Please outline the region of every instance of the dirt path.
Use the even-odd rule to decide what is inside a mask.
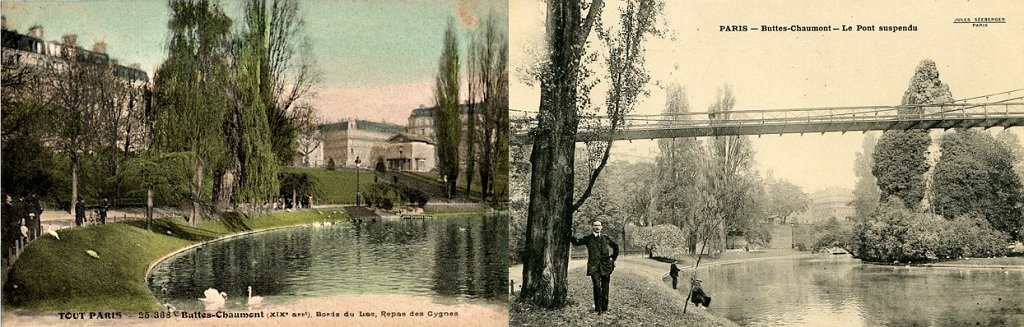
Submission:
[[[627,268],[633,270],[650,279],[660,283],[667,277],[670,264],[649,259],[644,255],[621,255],[616,262],[617,269]],[[791,253],[785,253],[782,255],[774,256],[770,255],[766,256],[721,260],[714,260],[702,261],[700,267],[714,266],[742,262],[760,261],[767,260],[800,258],[803,257],[813,256],[816,254],[804,253],[793,254]],[[518,291],[522,284],[522,273],[523,265],[509,266],[509,279],[514,283],[513,287]],[[574,259],[569,261],[568,270],[574,269],[578,267],[582,267],[586,265],[586,259]],[[693,266],[679,266],[682,271],[692,272]]]

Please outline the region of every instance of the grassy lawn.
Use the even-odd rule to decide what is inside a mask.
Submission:
[[[406,175],[412,176],[431,183],[440,184],[438,174],[431,172],[410,172]],[[495,174],[494,188],[495,192],[502,192],[504,189],[507,193],[508,178],[507,174]],[[473,182],[471,185],[471,193],[473,197],[479,198],[481,193],[482,186],[480,182],[480,178],[478,176],[474,176]],[[465,176],[460,176],[457,185],[460,192],[465,192]]]
[[[152,311],[161,309],[145,284],[145,273],[150,263],[172,252],[195,243],[214,239],[234,233],[327,220],[349,219],[344,213],[338,214],[325,213],[321,215],[314,211],[280,212],[265,216],[246,218],[238,216],[217,220],[203,220],[196,229],[180,218],[154,220],[153,232],[146,231],[145,222],[135,221],[68,229],[59,231],[60,240],[45,236],[33,242],[25,251],[12,269],[3,288],[4,309],[18,309],[33,312],[80,310]],[[88,255],[85,250],[93,250],[99,255],[98,259]]]
[[[296,167],[289,167],[285,169],[294,172],[304,172],[316,177],[319,181],[324,194],[323,198],[313,200],[318,205],[325,204],[355,204],[356,182],[357,178],[355,169],[347,168],[338,168],[333,171],[322,168]],[[361,191],[368,189],[374,182],[374,176],[372,172],[367,170],[360,170],[358,178]]]
[[[725,318],[714,315],[703,309],[696,309],[691,305],[686,314],[682,314],[685,297],[663,284],[659,284],[626,267],[620,267],[612,275],[609,298],[609,311],[599,316],[593,310],[593,296],[590,278],[585,273],[585,268],[570,269],[568,273],[568,293],[571,301],[567,306],[559,310],[548,310],[513,301],[510,310],[510,326],[736,326],[732,322]]]

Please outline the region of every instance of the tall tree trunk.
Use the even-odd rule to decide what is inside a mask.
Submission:
[[[192,168],[193,172],[191,180],[191,200],[190,223],[193,227],[197,226],[197,220],[199,219],[200,203],[202,194],[203,180],[203,174],[204,166],[199,160],[195,160]]]
[[[472,103],[472,96],[467,105],[468,106],[467,129],[466,137],[464,139],[467,145],[467,155],[466,160],[467,164],[466,173],[466,188],[468,196],[472,194],[471,189],[472,183],[476,169],[476,144],[477,140],[476,125],[477,118],[476,111],[476,104]],[[484,195],[482,190],[482,197]]]
[[[72,217],[74,217],[78,214],[77,212],[76,205],[79,196],[78,192],[79,186],[79,173],[80,165],[79,160],[76,155],[72,155],[71,158],[72,182],[71,197],[71,201],[70,205]]]
[[[549,64],[541,80],[541,95],[540,112],[531,154],[531,179],[526,232],[525,257],[523,271],[523,287],[519,300],[548,308],[559,308],[567,303],[567,272],[573,208],[575,153],[575,135],[578,130],[578,114],[576,110],[576,100],[578,89],[578,71],[586,40],[595,17],[600,13],[603,1],[596,0],[591,3],[585,23],[581,16],[582,4],[577,0],[551,1],[547,3],[547,34]]]
[[[146,213],[145,211],[146,219],[146,225],[148,231],[152,231],[153,207],[153,189],[152,185],[147,187]]]

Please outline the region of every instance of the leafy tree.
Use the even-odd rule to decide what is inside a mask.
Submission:
[[[855,215],[860,218],[864,218],[873,214],[878,209],[880,194],[876,177],[871,173],[874,166],[873,156],[877,140],[874,133],[867,133],[862,143],[862,151],[857,153],[855,159],[854,168],[857,179],[854,191],[854,200],[852,204],[855,210]]]
[[[459,47],[455,32],[454,20],[449,19],[448,25],[444,38],[444,43],[435,84],[435,100],[438,108],[434,112],[434,129],[436,133],[437,141],[436,147],[439,173],[446,178],[446,195],[450,198],[454,195],[457,189],[456,183],[459,175],[460,165],[458,148],[461,140],[461,124],[459,108],[460,97],[459,92],[460,86],[459,69]]]
[[[171,16],[168,26],[171,34],[168,44],[168,59],[158,68],[154,82],[155,120],[152,144],[155,150],[163,152],[192,152],[190,188],[192,209],[189,215],[190,221],[195,226],[199,217],[200,204],[207,196],[203,194],[205,170],[223,165],[228,149],[223,128],[229,111],[228,95],[229,63],[229,49],[231,21],[217,4],[204,0],[170,0],[169,4]]]
[[[80,52],[73,39],[66,38],[60,50],[60,62],[49,63],[43,80],[46,84],[43,88],[50,98],[44,114],[48,116],[52,125],[49,129],[48,142],[69,159],[71,171],[71,198],[73,203],[79,196],[80,178],[82,165],[86,156],[99,148],[102,122],[104,118],[103,112],[118,94],[109,91],[118,83],[112,68],[106,60],[90,56],[84,52]],[[72,215],[76,211],[72,205]]]
[[[508,140],[507,134],[508,124],[508,84],[507,65],[508,49],[506,33],[498,26],[500,22],[497,15],[491,14],[485,19],[481,29],[474,35],[470,45],[467,71],[469,76],[468,80],[469,102],[468,106],[470,117],[476,117],[473,113],[482,112],[481,130],[477,134],[475,124],[477,119],[469,119],[467,133],[475,142],[466,142],[469,146],[467,154],[470,158],[475,158],[473,144],[480,143],[481,152],[479,172],[484,197],[494,196],[495,170],[507,172],[507,163],[502,163],[507,156]],[[474,160],[467,160],[467,171],[472,172],[475,164]],[[471,185],[472,173],[467,176],[467,185]],[[480,111],[475,111],[479,101]]]
[[[1007,250],[1005,245],[1010,236],[989,226],[984,219],[969,215],[950,220],[937,215],[915,212],[905,207],[899,198],[892,198],[880,207],[875,216],[857,223],[854,227],[852,245],[855,254],[864,261],[889,263],[894,262],[908,263],[937,259],[1004,255]]]
[[[319,75],[314,70],[314,60],[305,28],[305,24],[300,14],[299,0],[247,0],[246,19],[249,32],[249,42],[261,41],[256,46],[262,47],[258,56],[253,59],[260,67],[258,72],[260,99],[264,103],[265,115],[269,128],[271,147],[278,164],[284,164],[291,161],[298,146],[297,137],[301,130],[308,129],[309,100],[314,96],[313,89],[319,79]]]
[[[806,210],[810,202],[808,195],[798,186],[785,180],[777,180],[773,178],[769,178],[765,183],[765,212],[768,220],[783,224],[787,223],[787,218],[794,214]]]
[[[528,206],[522,293],[519,300],[554,309],[566,304],[566,270],[573,213],[582,206],[592,191],[594,183],[606,164],[611,144],[610,138],[601,140],[606,142],[605,153],[592,173],[586,189],[577,200],[573,201],[575,172],[575,144],[582,111],[590,108],[588,79],[591,73],[584,60],[591,31],[599,22],[604,0],[574,1],[552,1],[547,3],[547,57],[536,79],[540,82],[541,96],[537,127],[531,132],[533,145],[530,155],[531,168],[529,202]],[[599,39],[605,42],[609,51],[606,63],[611,76],[608,96],[606,100],[610,135],[623,121],[624,114],[631,110],[638,95],[643,94],[647,76],[643,67],[644,43],[647,37],[660,34],[653,24],[664,3],[652,0],[629,1],[620,8],[620,25],[618,30],[600,28]]]
[[[942,155],[935,168],[934,179],[934,204],[936,212],[950,219],[965,215],[972,214],[985,218],[996,229],[1007,233],[1015,239],[1020,239],[1024,226],[1024,196],[1020,179],[1013,169],[1014,156],[1011,150],[993,138],[990,134],[971,130],[960,130],[942,137],[940,145]]]
[[[158,199],[165,203],[172,203],[185,201],[190,197],[189,182],[191,172],[188,168],[190,163],[194,161],[193,152],[162,153],[155,151],[146,151],[140,155],[127,160],[124,169],[128,183],[137,182],[143,186],[146,193],[146,218],[147,230],[151,230],[152,225],[154,201]]]
[[[926,174],[930,168],[927,160],[928,150],[931,140],[927,131],[921,130],[912,131],[886,131],[878,141],[873,156],[875,164],[872,171],[877,180],[881,194],[880,201],[887,202],[890,197],[898,198],[908,207],[917,208],[926,194]],[[899,115],[914,115],[922,112],[923,108],[915,105],[949,102],[953,100],[949,87],[940,81],[938,71],[934,62],[926,59],[921,61],[916,70],[904,95],[902,102],[903,107],[899,111]]]
[[[997,134],[996,139],[1006,147],[1013,154],[1014,162],[1014,171],[1017,175],[1019,179],[1024,180],[1024,149],[1016,133],[1013,132],[1007,129],[1005,129]]]
[[[311,196],[318,198],[322,198],[324,193],[321,185],[321,181],[314,175],[304,172],[297,172],[281,171],[278,176],[280,184],[279,196],[292,197],[292,203],[297,203],[298,197]]]
[[[697,229],[700,220],[697,210],[700,206],[697,195],[698,194],[697,175],[701,168],[700,156],[704,155],[701,141],[687,138],[658,139],[659,152],[656,159],[657,169],[657,191],[654,201],[659,223],[671,223],[680,227],[687,235],[687,248],[691,253],[695,253],[698,240]],[[692,117],[684,114],[691,112],[685,89],[677,84],[670,84],[666,90],[666,104],[664,112],[671,120],[680,120]]]
[[[724,251],[725,241],[725,232],[728,227],[743,224],[742,220],[752,218],[751,212],[755,210],[747,205],[756,202],[755,192],[759,183],[754,180],[755,176],[752,169],[753,161],[753,150],[748,138],[743,136],[720,136],[712,139],[705,145],[705,153],[702,157],[701,173],[698,182],[701,198],[697,203],[705,203],[699,214],[701,221],[697,229],[703,231],[697,234],[706,242],[711,241],[717,251]],[[711,105],[708,110],[711,119],[727,119],[736,104],[730,86],[726,85],[719,89],[716,102]],[[717,229],[717,235],[712,234],[712,229]]]
[[[239,38],[233,63],[234,78],[232,79],[233,99],[233,118],[239,130],[232,138],[232,147],[236,152],[239,171],[238,182],[233,194],[236,203],[251,201],[263,202],[276,197],[279,189],[279,183],[277,179],[279,158],[275,156],[272,141],[271,128],[268,122],[268,116],[274,111],[267,108],[274,106],[274,100],[268,100],[270,90],[267,83],[272,80],[268,59],[271,55],[271,37],[274,26],[268,22],[281,18],[275,16],[280,8],[268,7],[266,2],[255,0],[247,3],[246,7],[245,28]],[[294,153],[294,146],[288,152],[288,160]]]
[[[685,236],[683,232],[679,227],[669,224],[654,225],[656,226],[640,227],[634,229],[632,237],[633,244],[642,246],[649,257],[653,258],[654,252],[665,253],[670,253],[671,249],[682,247],[685,245]]]

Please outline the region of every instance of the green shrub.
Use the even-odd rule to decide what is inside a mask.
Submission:
[[[396,186],[386,183],[380,182],[382,183],[375,183],[364,193],[367,206],[375,206],[382,209],[389,210],[393,208],[395,204],[401,202],[401,190]]]
[[[965,257],[984,257],[1005,255],[1006,251],[1005,245],[1010,238],[1007,234],[992,228],[984,219],[974,216],[962,216],[950,221],[937,215],[913,212],[894,200],[880,207],[876,215],[854,226],[852,241],[855,254],[863,260],[877,262],[918,262],[933,259],[948,259]]]
[[[429,196],[423,191],[418,189],[406,186],[402,186],[402,198],[408,203],[416,205],[417,207],[424,208],[429,200]]]

